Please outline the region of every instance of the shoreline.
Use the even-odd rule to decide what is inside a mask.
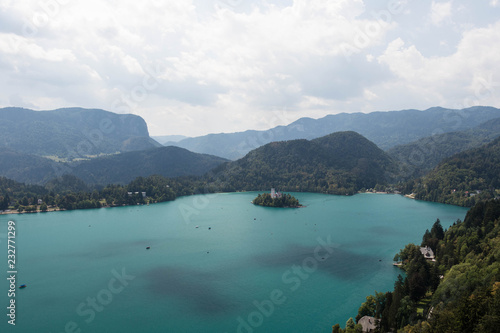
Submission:
[[[26,211],[20,212],[16,210],[11,210],[8,212],[4,211],[0,212],[0,215],[25,214],[50,213],[53,212],[78,211],[85,210],[99,209],[102,209],[118,207],[123,207],[136,206],[138,205],[128,205],[112,206],[106,205],[108,206],[104,206],[97,208],[90,208],[70,209],[72,210],[65,209],[61,209],[51,208],[46,210],[48,211],[43,211],[39,210],[27,212]],[[140,205],[144,207],[145,204]]]
[[[254,204],[252,201],[251,203],[255,206],[265,207],[274,208],[304,208],[307,207],[302,205],[296,206],[283,206],[281,207],[261,205],[259,204]]]
[[[49,213],[54,212],[74,211],[95,209],[108,208],[120,207],[137,206],[137,205],[108,205],[98,208],[94,208],[74,209],[70,210],[66,209],[50,208],[46,211],[40,211],[40,210],[29,212],[19,212],[16,210],[4,211],[0,212],[0,215],[23,214]],[[401,195],[410,199],[415,199],[414,195],[410,194],[403,195],[398,193],[382,192],[375,192],[368,191],[364,192],[358,192],[350,196],[358,194],[396,194]],[[235,191],[233,192],[224,192],[204,193],[200,193],[204,195],[209,194],[239,193],[258,192],[260,191]],[[301,206],[278,207],[266,206],[255,204],[254,205],[263,207],[278,208],[306,208],[307,206],[299,205]],[[316,192],[302,192],[305,193],[313,193],[331,195],[342,195],[340,194],[331,194]],[[188,194],[177,197],[173,200],[169,201],[174,201],[178,198],[186,196],[199,195],[197,194]],[[159,202],[150,202],[147,204],[141,204],[141,206],[155,204]],[[168,200],[163,202],[169,202]]]

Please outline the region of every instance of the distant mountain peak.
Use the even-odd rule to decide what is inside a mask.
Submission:
[[[500,110],[492,107],[476,106],[459,110],[435,107],[424,110],[411,109],[398,111],[379,111],[368,113],[344,113],[328,115],[319,119],[301,118],[286,126],[280,126],[264,131],[256,131],[250,130],[243,132],[219,134],[211,134],[168,143],[196,152],[212,154],[234,160],[242,157],[250,151],[273,141],[282,141],[298,139],[313,139],[327,135],[334,132],[347,131],[354,131],[362,135],[384,150],[389,149],[394,146],[411,142],[432,135],[437,131],[444,133],[469,129],[489,120],[500,117]]]
[[[133,150],[139,150],[157,147],[158,143],[150,138],[146,122],[140,116],[129,114],[120,114],[98,109],[86,109],[76,107],[42,111],[36,111],[24,108],[11,107],[0,109],[0,146],[23,153],[41,156],[56,156],[61,158],[72,159]]]

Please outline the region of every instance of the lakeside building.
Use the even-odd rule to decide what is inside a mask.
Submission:
[[[420,248],[420,252],[423,254],[426,259],[434,261],[435,260],[435,256],[431,248],[427,246],[426,247],[422,247]]]
[[[373,317],[369,316],[363,316],[358,322],[358,324],[361,324],[362,328],[362,332],[366,333],[364,332],[370,333],[375,332],[376,328],[376,325],[378,320]]]
[[[271,188],[271,198],[273,199],[280,198],[282,197],[282,193],[278,191],[277,193],[275,189],[276,188]]]

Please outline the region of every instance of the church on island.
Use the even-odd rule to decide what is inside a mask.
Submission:
[[[271,188],[271,198],[273,199],[280,198],[282,197],[282,193],[278,191],[277,193],[275,189],[276,188]]]
[[[301,206],[298,200],[289,194],[283,193],[272,188],[270,193],[266,193],[260,194],[251,202],[255,205],[270,207],[285,207],[296,208]]]

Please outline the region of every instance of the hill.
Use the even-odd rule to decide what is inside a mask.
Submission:
[[[83,161],[69,163],[57,162],[39,156],[19,153],[4,149],[0,149],[0,175],[19,182],[31,184],[44,184],[54,178],[67,174],[74,175],[88,184],[106,185],[111,184],[125,184],[140,176],[147,176],[156,174],[168,177],[173,177],[193,175],[198,176],[228,160],[217,157],[194,153],[178,147],[161,147],[142,151],[135,151],[105,156]]]
[[[82,179],[87,183],[94,184],[124,184],[128,183],[137,177],[144,177],[155,174],[167,177],[192,176],[200,176],[212,169],[227,161],[228,160],[219,157],[203,154],[194,153],[182,148],[170,146],[141,151],[137,151],[101,157],[79,163],[75,163],[71,173]]]
[[[465,206],[472,206],[477,202],[485,199],[489,199],[500,195],[500,136],[492,142],[481,147],[465,151],[446,159],[427,175],[419,179],[409,182],[405,192],[414,192],[417,199],[446,203]]]
[[[463,151],[479,147],[492,141],[500,135],[500,118],[496,118],[488,121],[478,126],[468,130],[439,134],[423,138],[413,142],[391,148],[387,152],[392,158],[400,162],[401,166],[401,178],[408,179],[422,176],[437,166],[440,162],[446,158]]]
[[[280,126],[264,131],[256,131],[252,130],[243,132],[214,134],[185,139],[178,142],[169,142],[169,144],[185,148],[194,152],[210,154],[234,160],[242,157],[253,149],[257,148],[271,142],[301,139],[314,139],[334,132],[345,131],[354,131],[361,134],[385,150],[389,149],[397,145],[409,143],[422,138],[430,136],[438,131],[442,133],[465,130],[479,125],[491,119],[500,117],[500,110],[492,107],[473,107],[461,110],[448,109],[437,107],[423,111],[415,110],[363,113],[344,113],[328,116],[318,119],[302,118],[286,126]]]
[[[57,176],[57,172],[63,164],[55,162],[49,159],[34,155],[26,154],[0,147],[0,176],[8,178],[22,183],[33,184],[42,184]]]
[[[299,191],[320,192],[340,194],[352,194],[362,188],[371,188],[378,184],[385,184],[389,181],[385,175],[394,171],[395,167],[390,157],[372,142],[355,132],[338,132],[320,138],[308,141],[303,139],[270,143],[252,151],[243,158],[234,162],[227,163],[211,171],[208,177],[210,182],[223,191],[248,190],[267,190],[273,187],[283,191]]]
[[[150,138],[146,123],[141,117],[130,114],[118,114],[98,109],[67,108],[48,111],[34,111],[29,109],[9,107],[0,109],[0,147],[22,153],[43,156],[50,156],[70,160],[103,154],[111,154],[119,152],[148,149],[161,145]]]

